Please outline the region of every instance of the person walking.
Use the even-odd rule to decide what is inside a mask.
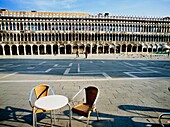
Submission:
[[[79,57],[79,53],[77,49],[76,53],[76,57]]]
[[[85,57],[87,60],[88,52],[89,51],[86,51],[85,53]]]

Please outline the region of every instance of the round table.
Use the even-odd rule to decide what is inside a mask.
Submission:
[[[63,107],[68,104],[68,98],[62,95],[50,95],[40,98],[39,99],[35,101],[35,106],[38,108],[46,110],[54,110],[59,109]]]
[[[38,100],[35,101],[35,107],[40,109],[54,111],[54,124],[56,123],[55,120],[55,110],[58,109],[59,109],[67,105],[67,103],[69,107],[68,98],[62,95],[49,95],[44,97],[38,99]],[[51,126],[52,124],[52,118],[51,119]],[[51,111],[51,115],[52,117],[52,112]]]

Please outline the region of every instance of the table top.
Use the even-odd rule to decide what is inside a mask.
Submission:
[[[63,107],[68,104],[68,98],[62,95],[50,95],[43,97],[38,99],[38,100],[35,101],[35,106],[38,108],[46,110],[55,110]]]

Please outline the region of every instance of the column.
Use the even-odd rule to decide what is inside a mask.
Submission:
[[[138,52],[138,43],[136,46],[136,52]],[[142,49],[143,51],[143,48]]]
[[[4,46],[6,45],[2,44],[3,54],[4,56],[5,54],[5,50]]]
[[[120,53],[122,53],[122,45],[120,45]]]
[[[53,44],[51,44],[51,54],[54,55],[53,50]]]
[[[23,47],[24,45],[24,55],[26,55],[26,45],[24,43]]]
[[[60,45],[58,43],[58,54],[60,54]]]
[[[73,44],[71,44],[71,54],[73,54]]]
[[[64,43],[64,47],[65,53],[66,55],[66,45]]]
[[[31,55],[33,55],[33,44],[29,45],[31,46]]]
[[[97,48],[96,51],[98,55],[98,43],[97,45]]]
[[[127,43],[126,45],[126,54],[127,52]]]
[[[39,45],[37,45],[38,49],[38,55],[40,55],[40,50]]]
[[[92,48],[93,44],[91,42],[90,47],[90,54],[92,54]]]
[[[86,44],[84,44],[84,50],[83,50],[85,54],[86,50]]]
[[[19,45],[18,44],[16,45],[17,49],[17,55],[19,55]]]
[[[44,44],[44,54],[46,54],[46,44]]]
[[[102,45],[102,52],[104,55],[104,45]]]
[[[12,55],[12,45],[9,45],[10,49],[10,55]]]

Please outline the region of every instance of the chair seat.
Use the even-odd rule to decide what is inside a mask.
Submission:
[[[37,109],[37,111],[35,107],[34,108],[33,106],[32,111],[36,110],[36,113],[48,112],[48,110]]]
[[[83,104],[79,104],[75,106],[72,108],[72,112],[83,116],[88,117],[88,115],[89,111],[93,108],[91,106],[86,104],[87,103],[81,103]]]

